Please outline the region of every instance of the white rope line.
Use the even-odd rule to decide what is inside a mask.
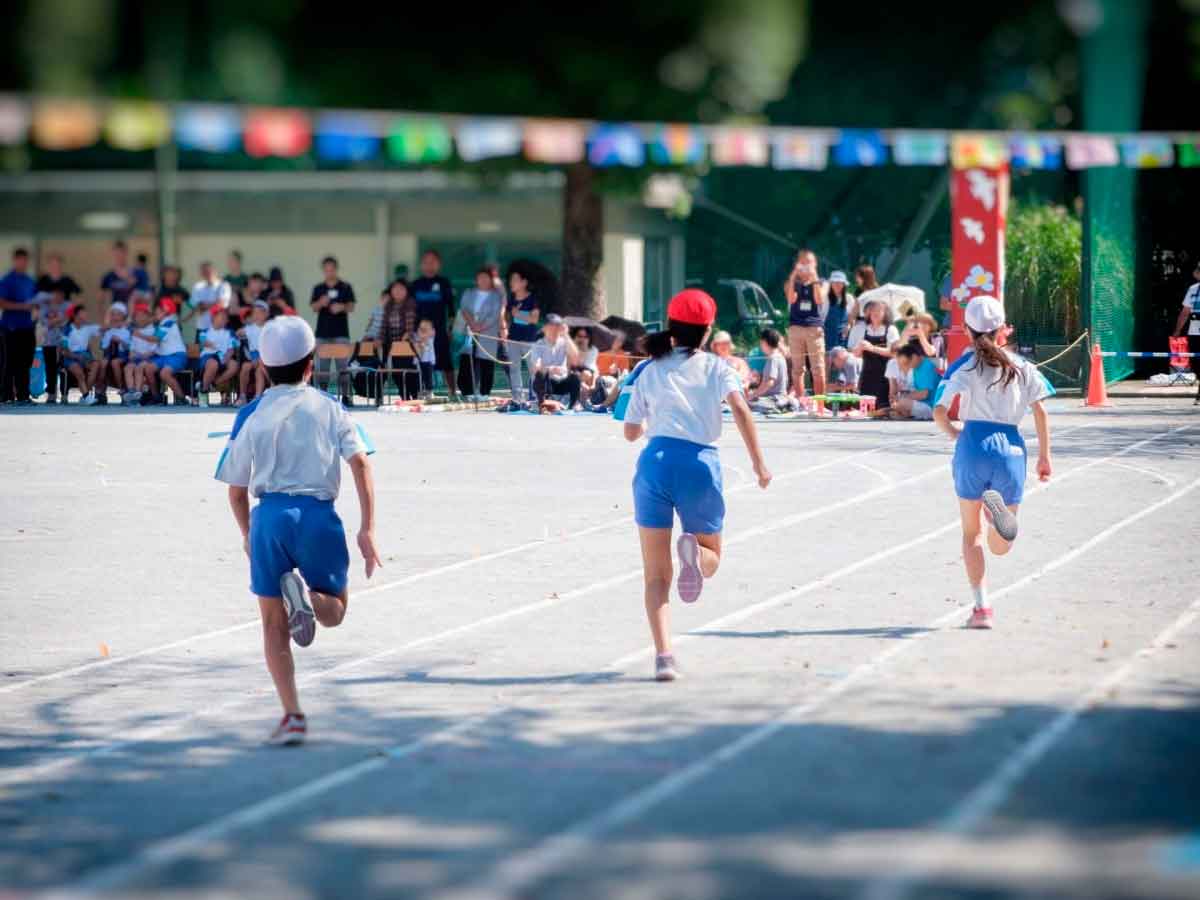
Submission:
[[[1085,329],[1076,340],[1059,353],[1049,359],[1035,363],[1035,367],[1041,368],[1063,357],[1078,345],[1082,341],[1088,337],[1089,332]]]

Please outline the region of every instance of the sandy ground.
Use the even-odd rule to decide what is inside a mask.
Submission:
[[[259,744],[278,718],[238,535],[212,471],[232,414],[215,411],[58,410],[1,415],[0,594],[0,889],[58,896],[698,898],[735,897],[1195,897],[1200,895],[1200,520],[1200,414],[1185,400],[1126,400],[1101,413],[1061,400],[1055,410],[1057,478],[1028,494],[1015,553],[988,565],[999,627],[987,634],[960,628],[968,613],[947,441],[922,423],[767,422],[761,430],[776,483],[759,492],[732,427],[722,441],[729,509],[725,565],[695,606],[672,605],[683,681],[653,684],[629,485],[636,453],[607,418],[361,414],[375,442],[384,569],[368,584],[356,559],[348,620],[296,656],[312,740],[302,750],[272,750]],[[338,505],[351,532],[359,517],[351,488]]]

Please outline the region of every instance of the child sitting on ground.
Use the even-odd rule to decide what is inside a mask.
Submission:
[[[225,308],[217,306],[213,308],[210,314],[212,326],[204,335],[199,363],[201,378],[200,399],[207,406],[209,393],[214,385],[231,382],[238,374],[239,364],[236,358],[238,343],[236,336],[227,329],[229,314]],[[225,402],[224,391],[221,403]]]
[[[123,397],[124,402],[131,405],[142,400],[143,396],[150,396],[146,391],[146,364],[152,361],[157,345],[154,336],[155,329],[153,324],[150,305],[145,302],[137,302],[133,308],[133,321],[129,357],[124,370],[126,391]]]
[[[109,309],[106,315],[106,327],[101,337],[100,344],[103,361],[96,390],[98,403],[104,404],[108,401],[105,395],[107,386],[112,383],[120,393],[124,384],[124,368],[128,361],[131,342],[131,334],[128,324],[127,308],[124,303],[116,302]]]
[[[431,400],[433,395],[432,390],[436,358],[434,342],[436,334],[432,321],[423,318],[418,324],[416,342],[420,372],[421,383],[424,389],[423,400]]]
[[[263,300],[255,300],[250,311],[250,320],[237,332],[244,355],[239,377],[240,395],[235,405],[242,406],[249,402],[250,396],[249,390],[251,377],[255,380],[254,396],[260,396],[265,389],[266,375],[261,365],[259,346],[262,330],[270,318],[271,308],[268,302]]]
[[[766,413],[778,412],[790,408],[788,397],[788,361],[781,348],[782,336],[775,328],[764,328],[760,334],[760,348],[765,357],[763,369],[759,381],[749,392],[750,405],[754,411]]]
[[[65,331],[63,342],[64,355],[63,364],[70,376],[76,380],[81,393],[80,404],[88,406],[97,403],[93,390],[100,373],[99,344],[100,326],[88,323],[89,314],[86,307],[76,303],[68,312],[69,325]]]

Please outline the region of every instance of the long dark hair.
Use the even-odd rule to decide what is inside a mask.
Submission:
[[[998,369],[1000,373],[996,381],[988,386],[993,388],[997,385],[1010,386],[1020,373],[1017,367],[1012,361],[1004,350],[996,344],[995,337],[998,332],[980,333],[968,327],[974,346],[975,360],[970,368],[977,369],[986,366]]]
[[[676,348],[685,349],[690,357],[700,348],[710,326],[680,322],[669,318],[666,330],[647,334],[644,339],[645,352],[653,359],[660,359],[666,357]]]

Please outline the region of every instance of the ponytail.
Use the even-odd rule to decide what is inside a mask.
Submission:
[[[989,387],[1000,385],[1004,387],[1010,386],[1019,374],[1019,370],[1004,350],[995,343],[995,336],[997,332],[983,333],[968,329],[973,341],[975,358],[972,368],[979,369],[984,366],[997,369],[1000,373],[996,380]]]
[[[684,349],[690,357],[700,348],[709,330],[709,326],[679,322],[675,320],[668,320],[668,326],[666,330],[647,334],[644,339],[644,346],[647,354],[653,359],[660,359],[669,355],[674,348]]]

